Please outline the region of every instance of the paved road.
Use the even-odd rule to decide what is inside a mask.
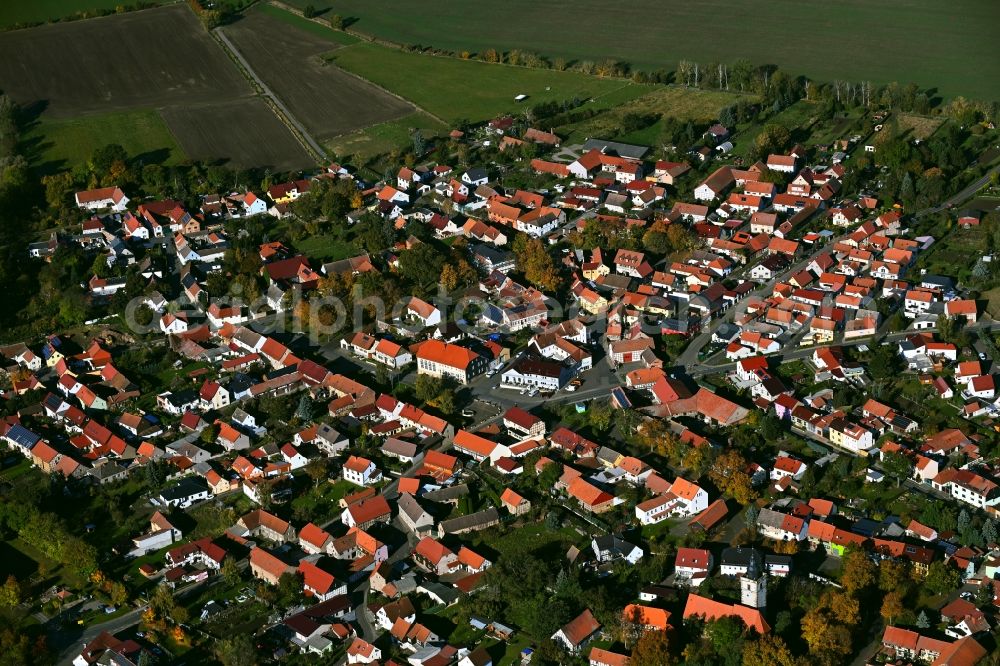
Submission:
[[[129,612],[106,622],[85,627],[77,637],[72,636],[73,631],[59,631],[51,635],[52,647],[61,649],[57,663],[61,666],[69,666],[79,653],[83,646],[95,639],[100,633],[105,631],[114,634],[125,629],[130,626],[137,624],[145,607]]]
[[[223,28],[216,28],[213,32],[217,35],[227,50],[239,61],[241,65],[249,75],[263,91],[265,96],[271,100],[284,117],[297,131],[299,135],[315,158],[321,159],[326,155],[326,151],[309,133],[306,129],[295,117],[282,101],[267,85],[253,69],[248,62],[223,32]]]
[[[983,187],[987,184],[994,173],[1000,173],[1000,164],[989,170],[986,174],[974,182],[958,193],[943,202],[937,206],[921,210],[915,213],[915,217],[919,217],[943,211],[964,202],[972,197]]]

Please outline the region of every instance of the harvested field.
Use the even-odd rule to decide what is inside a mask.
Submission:
[[[243,167],[268,168],[275,171],[283,171],[301,169],[313,165],[313,160],[262,99],[248,98],[207,105],[172,107],[161,111],[168,126],[186,154],[192,159],[210,161],[221,157],[230,164]]]
[[[251,11],[237,22],[224,28],[225,33],[254,70],[316,138],[326,139],[366,127],[403,117],[414,112],[413,106],[397,98],[325,61],[320,56],[338,46],[323,37],[259,11]]]
[[[41,104],[49,117],[68,118],[88,113],[209,102],[253,94],[249,85],[185,5],[167,7],[83,21],[55,24],[0,34],[0,87],[21,105]]]

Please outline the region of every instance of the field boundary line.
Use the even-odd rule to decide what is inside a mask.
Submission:
[[[223,48],[240,67],[246,77],[262,92],[261,96],[268,102],[270,107],[275,114],[289,129],[299,142],[318,163],[323,163],[326,159],[326,150],[309,133],[303,124],[296,119],[292,113],[254,70],[232,42],[228,38],[220,27],[211,31]]]

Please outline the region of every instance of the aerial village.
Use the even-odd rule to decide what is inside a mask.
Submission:
[[[737,159],[726,126],[708,125],[695,148],[653,160],[651,148],[596,139],[572,146],[518,118],[504,117],[450,135],[463,164],[411,164],[376,180],[339,165],[260,188],[174,201],[112,186],[74,193],[79,222],[28,248],[37,263],[83,252],[92,268],[78,284],[94,316],[83,325],[4,346],[3,468],[45,480],[62,525],[45,531],[41,507],[3,530],[54,561],[60,574],[7,580],[18,601],[83,633],[65,653],[73,664],[199,663],[213,654],[224,663],[270,662],[433,666],[718,664],[975,664],[994,649],[1000,588],[997,328],[974,287],[928,258],[942,242],[998,223],[974,211],[943,209],[944,234],[880,190],[877,148],[860,135]],[[292,224],[322,197],[349,201],[330,223],[360,250],[337,256],[268,229]],[[335,296],[363,313],[361,321],[327,333],[322,302]],[[378,311],[359,304],[358,288],[390,293],[398,303]],[[968,263],[990,269],[987,250]]]

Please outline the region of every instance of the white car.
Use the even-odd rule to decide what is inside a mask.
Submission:
[[[532,397],[538,394],[538,388],[536,387],[537,388],[533,388],[528,391],[528,396]]]

